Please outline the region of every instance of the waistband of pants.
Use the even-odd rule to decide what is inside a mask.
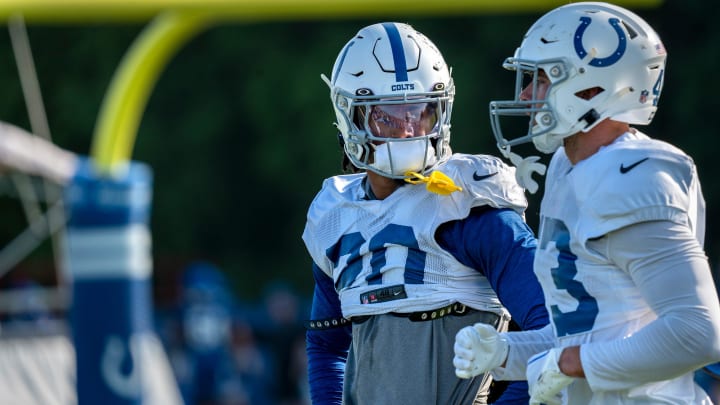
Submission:
[[[406,318],[413,322],[419,322],[436,320],[450,315],[457,316],[464,316],[470,313],[483,312],[486,318],[481,321],[497,327],[501,316],[493,312],[476,310],[460,303],[454,303],[441,308],[431,310],[406,313],[391,312],[387,314],[392,316]],[[360,316],[354,316],[350,319],[344,318],[333,318],[305,321],[305,327],[309,330],[318,330],[331,329],[346,326],[352,323],[359,324],[367,321],[370,317],[376,315],[364,315]]]

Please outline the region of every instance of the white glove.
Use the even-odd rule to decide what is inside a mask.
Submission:
[[[457,333],[454,346],[455,356],[453,360],[456,375],[460,378],[470,378],[488,372],[497,367],[501,366],[507,358],[509,347],[507,340],[499,334],[495,328],[487,324],[481,323],[476,323],[475,325],[466,327],[462,329]]]
[[[532,178],[533,173],[536,172],[541,175],[544,175],[546,171],[546,165],[536,162],[541,158],[537,156],[531,156],[523,159],[522,157],[513,152],[505,151],[504,154],[516,168],[516,179],[520,186],[526,189],[533,194],[538,190],[538,183],[534,180]]]
[[[530,399],[530,405],[537,405],[541,404],[552,405],[562,405],[561,391],[573,382],[574,378],[568,376],[562,373],[559,368],[559,359],[563,349],[561,348],[554,348],[535,355],[528,360],[526,374],[529,387]]]

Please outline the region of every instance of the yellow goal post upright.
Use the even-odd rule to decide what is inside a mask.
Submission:
[[[252,21],[326,20],[363,17],[400,18],[498,13],[543,12],[567,2],[563,0],[447,0],[431,2],[412,0],[35,0],[0,0],[0,19],[5,21],[19,14],[28,25],[39,23],[81,24],[100,21],[110,23],[149,22],[121,61],[106,93],[95,127],[89,157],[79,160],[75,175],[66,187],[65,198],[68,215],[65,261],[72,284],[70,315],[76,358],[76,383],[78,404],[120,405],[159,403],[171,405],[180,401],[176,389],[157,390],[158,379],[167,374],[157,370],[159,362],[149,358],[163,352],[153,332],[151,286],[152,268],[149,217],[153,183],[151,167],[130,159],[142,115],[157,78],[176,51],[197,33],[213,24]],[[614,2],[632,8],[655,7],[663,0],[624,0]]]

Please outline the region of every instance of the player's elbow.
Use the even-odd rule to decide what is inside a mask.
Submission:
[[[705,325],[697,329],[706,330],[701,350],[707,353],[708,358],[707,362],[716,362],[720,361],[720,306],[715,305],[704,306],[702,313],[703,317],[702,318]]]
[[[680,317],[676,318],[676,337],[689,355],[688,359],[693,359],[699,365],[716,362],[720,361],[720,314],[714,316],[712,311],[707,310],[707,308],[697,308],[692,311],[687,311]]]
[[[715,322],[711,322],[710,330],[712,331],[711,336],[708,337],[706,341],[707,347],[707,352],[711,358],[709,361],[714,362],[720,362],[720,319],[716,319]]]
[[[705,353],[705,363],[711,363],[720,362],[720,334],[717,330],[712,337],[708,337],[704,343],[703,347],[699,348],[698,349],[697,353]]]

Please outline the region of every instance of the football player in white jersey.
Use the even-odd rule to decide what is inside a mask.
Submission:
[[[454,362],[457,375],[467,377],[490,370],[498,379],[528,378],[532,404],[711,404],[711,399],[693,381],[693,370],[720,360],[720,308],[708,261],[703,250],[705,207],[697,172],[692,159],[675,146],[650,138],[630,125],[648,125],[655,114],[665,72],[666,52],[659,37],[642,18],[623,8],[605,3],[573,3],[551,10],[529,29],[515,55],[505,61],[504,67],[517,73],[515,100],[490,102],[493,130],[503,153],[517,165],[520,179],[529,182],[538,157],[522,158],[509,150],[512,146],[531,141],[541,153],[555,153],[550,160],[541,208],[535,271],[542,285],[552,324],[537,332],[499,333],[482,325],[462,330],[457,336]],[[511,117],[531,118],[527,134],[510,140],[503,131]]]
[[[346,162],[355,173],[328,177],[309,208],[303,239],[313,262],[315,288],[307,336],[309,382],[313,404],[456,404],[485,403],[490,381],[488,375],[462,380],[455,375],[452,360],[455,334],[464,326],[480,323],[501,331],[507,328],[509,315],[520,329],[539,329],[549,322],[540,286],[531,269],[537,241],[524,220],[526,198],[514,175],[514,170],[497,158],[484,155],[452,154],[450,147],[450,119],[455,91],[450,71],[437,47],[425,36],[404,23],[377,23],[361,29],[342,49],[327,81]],[[527,382],[510,383],[496,403],[528,402]]]

